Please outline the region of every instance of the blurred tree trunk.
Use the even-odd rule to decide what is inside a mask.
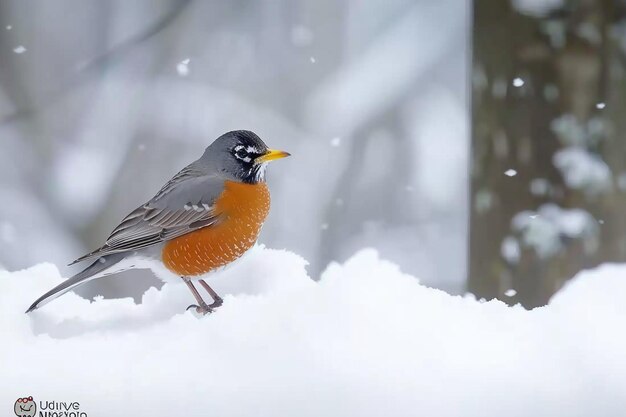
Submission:
[[[553,293],[578,271],[606,261],[626,261],[626,227],[622,213],[626,212],[626,198],[622,188],[626,188],[626,148],[622,136],[625,127],[623,119],[626,90],[624,83],[624,56],[612,35],[615,23],[623,13],[618,3],[608,0],[586,0],[566,2],[565,7],[546,16],[526,16],[514,9],[508,0],[475,0],[474,6],[473,99],[472,156],[469,290],[480,297],[491,298],[498,297],[530,307],[544,305]],[[516,215],[528,210],[535,211],[548,202],[565,209],[578,208],[588,211],[599,222],[590,226],[587,234],[578,238],[558,235],[559,249],[547,255],[531,245],[523,235],[524,230],[513,230],[512,221]],[[600,166],[609,166],[611,174],[606,188],[574,186],[554,164],[555,154],[568,148],[584,151],[584,155],[600,156]],[[514,289],[518,294],[510,298],[501,297],[507,289]],[[508,243],[509,259],[502,256],[504,242]],[[504,175],[509,168],[518,171],[514,177]],[[527,214],[532,222],[540,211]]]

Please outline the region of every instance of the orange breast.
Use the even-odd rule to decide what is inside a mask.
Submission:
[[[206,227],[174,239],[165,244],[162,253],[162,259],[166,267],[173,272],[182,276],[189,276],[200,275],[224,266],[237,259],[253,246],[257,239],[270,207],[270,196],[266,183],[254,184],[248,184],[226,181],[224,191],[215,203],[216,212],[221,214],[221,220],[218,224]]]

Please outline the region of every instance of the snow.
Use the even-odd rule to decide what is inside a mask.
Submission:
[[[553,256],[563,248],[563,238],[576,239],[582,239],[590,250],[598,234],[597,223],[592,215],[583,209],[563,209],[554,204],[544,204],[536,211],[523,211],[514,216],[511,227],[522,235],[522,242],[525,246],[533,248],[539,257],[546,258]]]
[[[507,297],[514,297],[517,293],[517,291],[513,289],[509,289],[505,291],[504,295]]]
[[[189,66],[190,60],[191,59],[187,58],[178,63],[176,67],[177,71],[178,74],[183,77],[188,75],[189,73]]]
[[[547,15],[552,11],[556,9],[560,8],[564,6],[564,0],[511,0],[514,7],[516,9],[521,13],[531,16],[536,17],[543,17]]]
[[[19,54],[21,54],[27,51],[27,50],[24,46],[20,45],[13,49],[14,53]]]
[[[521,249],[519,243],[517,239],[511,236],[507,236],[502,242],[501,247],[501,254],[503,258],[507,261],[512,264],[518,263],[521,258]]]
[[[516,77],[515,79],[514,77],[513,83],[512,81],[513,86],[518,88],[523,86],[525,83],[523,79],[518,77]]]
[[[580,122],[577,117],[571,114],[564,114],[554,119],[550,125],[551,130],[555,133],[561,143],[565,146],[572,146],[584,148],[592,148],[597,146],[610,133],[611,129],[610,125],[602,117],[594,116],[584,123]]]
[[[247,416],[381,416],[553,416],[623,415],[626,399],[622,392],[626,381],[626,337],[619,330],[626,319],[626,265],[608,265],[581,273],[545,307],[529,311],[497,301],[480,302],[471,296],[454,296],[420,285],[414,277],[401,273],[396,265],[380,259],[373,250],[362,250],[344,264],[332,264],[317,283],[307,276],[304,260],[293,253],[256,247],[238,266],[213,277],[214,288],[226,295],[224,305],[214,314],[200,318],[184,309],[193,300],[184,285],[165,285],[161,291],[150,289],[139,306],[128,299],[88,301],[70,293],[31,315],[22,314],[34,297],[62,280],[52,264],[42,264],[20,272],[0,272],[0,331],[8,343],[0,344],[0,405],[11,408],[17,398],[33,396],[36,401],[78,401],[82,410],[92,417],[113,415],[158,416],[186,415]]]
[[[562,173],[566,184],[569,188],[582,190],[590,194],[597,194],[608,190],[612,187],[610,167],[598,156],[581,147],[571,146],[558,150],[553,157],[553,163]]]
[[[604,109],[606,107],[606,103],[602,102],[600,102],[596,104],[596,108],[602,110],[600,109]]]
[[[509,169],[503,173],[506,174],[504,175],[511,177],[517,175],[517,171],[513,169]]]

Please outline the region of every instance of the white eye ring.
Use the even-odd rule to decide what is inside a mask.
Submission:
[[[252,161],[252,159],[249,155],[248,151],[241,145],[239,145],[234,148],[234,156],[238,159],[248,163]]]

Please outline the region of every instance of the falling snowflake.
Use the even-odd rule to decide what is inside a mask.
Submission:
[[[177,69],[177,73],[181,76],[187,76],[189,73],[189,67],[190,59],[188,58],[178,63],[176,69]]]
[[[513,83],[512,83],[514,87],[522,87],[525,83],[523,79],[519,77],[516,77],[513,81]]]
[[[20,45],[13,49],[13,51],[17,54],[21,54],[27,51],[27,50],[24,46]]]
[[[512,177],[516,175],[517,175],[517,171],[513,169],[510,169],[506,171],[503,173],[507,176]]]

